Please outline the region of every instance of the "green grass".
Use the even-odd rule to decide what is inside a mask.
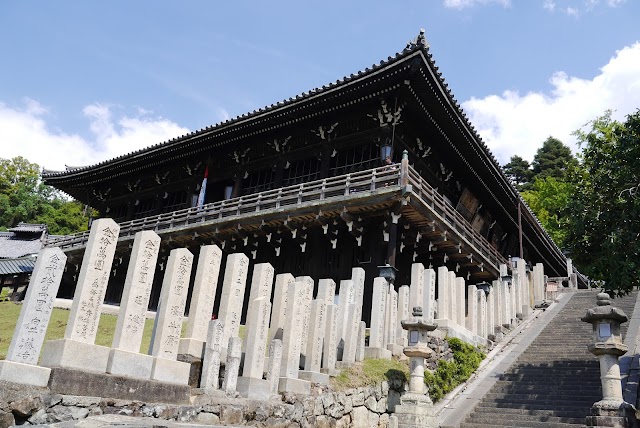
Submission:
[[[0,359],[5,359],[22,305],[7,301],[8,302],[0,302]],[[69,315],[69,311],[65,309],[54,308],[52,312],[48,328],[45,337],[45,341],[63,338]],[[117,315],[102,314],[100,319],[95,343],[98,345],[111,347],[117,320]],[[153,319],[146,319],[140,350],[141,353],[147,354],[149,349],[154,321]],[[239,326],[239,336],[245,341],[246,335],[246,330],[244,325]],[[183,321],[182,330],[182,336],[184,337],[187,323]]]
[[[22,305],[16,304],[12,302],[0,302],[0,360],[6,357],[11,340]],[[69,314],[69,310],[54,308],[51,317],[44,341],[63,338]],[[112,343],[117,317],[114,315],[102,314],[100,320],[95,344],[110,347]],[[150,343],[153,324],[153,319],[146,319],[141,348],[141,353],[147,353]],[[185,323],[183,323],[183,332],[185,327]]]
[[[337,390],[342,390],[352,388],[375,385],[385,380],[391,380],[399,377],[404,380],[408,379],[409,371],[407,362],[391,359],[371,359],[367,358],[361,363],[356,363],[351,367],[342,371],[337,377],[331,379],[332,387]]]

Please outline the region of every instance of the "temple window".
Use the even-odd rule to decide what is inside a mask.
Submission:
[[[174,192],[168,193],[162,208],[162,212],[165,213],[187,208],[189,207],[189,202],[188,193],[185,191],[178,191]]]
[[[134,211],[134,218],[139,219],[137,218],[142,218],[154,215],[155,213],[155,198],[149,198],[147,199],[139,200],[135,206]]]
[[[319,178],[320,170],[320,160],[314,157],[297,161],[291,164],[284,172],[282,186],[284,187],[315,180]]]
[[[374,168],[380,166],[380,151],[377,145],[371,144],[347,148],[339,151],[331,160],[330,169],[330,176],[336,176],[358,171]]]
[[[243,180],[242,193],[243,195],[247,195],[264,191],[269,190],[273,187],[275,176],[273,169],[270,168],[252,172]]]

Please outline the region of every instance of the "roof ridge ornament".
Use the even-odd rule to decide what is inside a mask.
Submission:
[[[430,47],[425,35],[425,29],[421,27],[419,34],[413,39],[408,42],[406,47],[407,49],[416,48],[422,48],[427,49]]]

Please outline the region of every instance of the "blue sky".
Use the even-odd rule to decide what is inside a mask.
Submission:
[[[390,2],[368,1],[238,1],[234,2],[184,1],[37,2],[28,0],[0,4],[0,37],[5,66],[0,67],[0,157],[23,156],[50,169],[98,162],[241,114],[335,80],[396,53],[424,27],[437,65],[483,138],[503,163],[514,153],[530,159],[547,135],[553,135],[573,146],[571,131],[610,108],[619,119],[640,106],[640,2],[632,0],[433,0]]]

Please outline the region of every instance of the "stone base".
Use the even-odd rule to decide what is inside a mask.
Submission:
[[[430,333],[430,335],[444,339],[448,337],[454,337],[475,346],[482,346],[486,345],[486,339],[480,337],[474,334],[465,328],[448,319],[436,319],[433,321],[437,324],[438,328]]]
[[[433,414],[433,410],[432,407],[401,404],[396,406],[396,410],[395,415],[398,419],[398,428],[438,428],[438,421]]]
[[[201,359],[204,358],[204,348],[205,342],[196,339],[190,338],[182,338],[179,342],[178,354],[190,355],[193,357]]]
[[[504,334],[500,331],[496,330],[496,333],[494,334],[490,334],[489,336],[489,340],[494,341],[492,342],[498,343],[504,340]]]
[[[40,387],[46,387],[48,383],[51,371],[50,368],[16,362],[5,360],[0,360],[0,381],[5,381],[14,383],[30,385]]]
[[[338,370],[342,370],[347,369],[353,366],[355,363],[341,361],[337,361],[336,364],[336,369]],[[366,354],[365,352],[365,356],[366,358]]]
[[[153,364],[150,378],[154,380],[176,384],[184,385],[188,385],[190,370],[190,364],[174,360],[171,360],[157,357],[153,357]]]
[[[188,354],[177,354],[177,361],[178,361],[190,364],[189,384],[192,388],[196,388],[200,386],[200,380],[202,373],[202,363],[203,359],[194,357]]]
[[[388,343],[387,348],[391,353],[394,356],[399,356],[403,354],[403,351],[404,347],[396,344],[389,344]]]
[[[635,415],[636,411],[634,407],[625,402],[603,400],[593,404],[591,408],[591,415],[586,417],[586,427],[632,428],[637,427],[637,421]]]
[[[526,320],[533,312],[532,308],[528,305],[524,305],[522,309],[522,314]]]
[[[126,377],[107,374],[93,373],[80,370],[61,368],[52,368],[49,383],[50,392],[67,395],[90,396],[129,400],[135,400],[144,402],[159,403],[189,404],[190,398],[190,388],[185,385],[179,385],[155,381],[134,379]]]
[[[392,355],[391,351],[387,349],[374,347],[365,347],[364,352],[365,350],[365,358],[387,359],[391,359]]]
[[[257,400],[267,400],[271,398],[273,394],[271,392],[269,382],[266,380],[247,377],[241,377],[243,376],[237,378],[237,383],[236,390],[242,397]]]
[[[314,383],[324,385],[329,385],[329,375],[317,372],[307,371],[301,370],[298,375],[300,379],[308,381]]]
[[[336,368],[331,369],[325,368],[321,368],[321,373],[325,374],[331,377],[335,377],[339,375],[341,372],[341,370],[339,370]]]
[[[47,367],[61,367],[105,373],[108,364],[110,348],[68,339],[46,341],[44,345],[40,365]]]
[[[117,349],[111,349],[109,355],[106,371],[108,373],[116,375],[120,375],[138,379],[150,379],[153,362],[153,357],[148,355],[130,352]]]
[[[311,383],[300,379],[289,378],[285,377],[280,377],[278,387],[278,392],[287,392],[291,393],[309,395],[311,390]]]

